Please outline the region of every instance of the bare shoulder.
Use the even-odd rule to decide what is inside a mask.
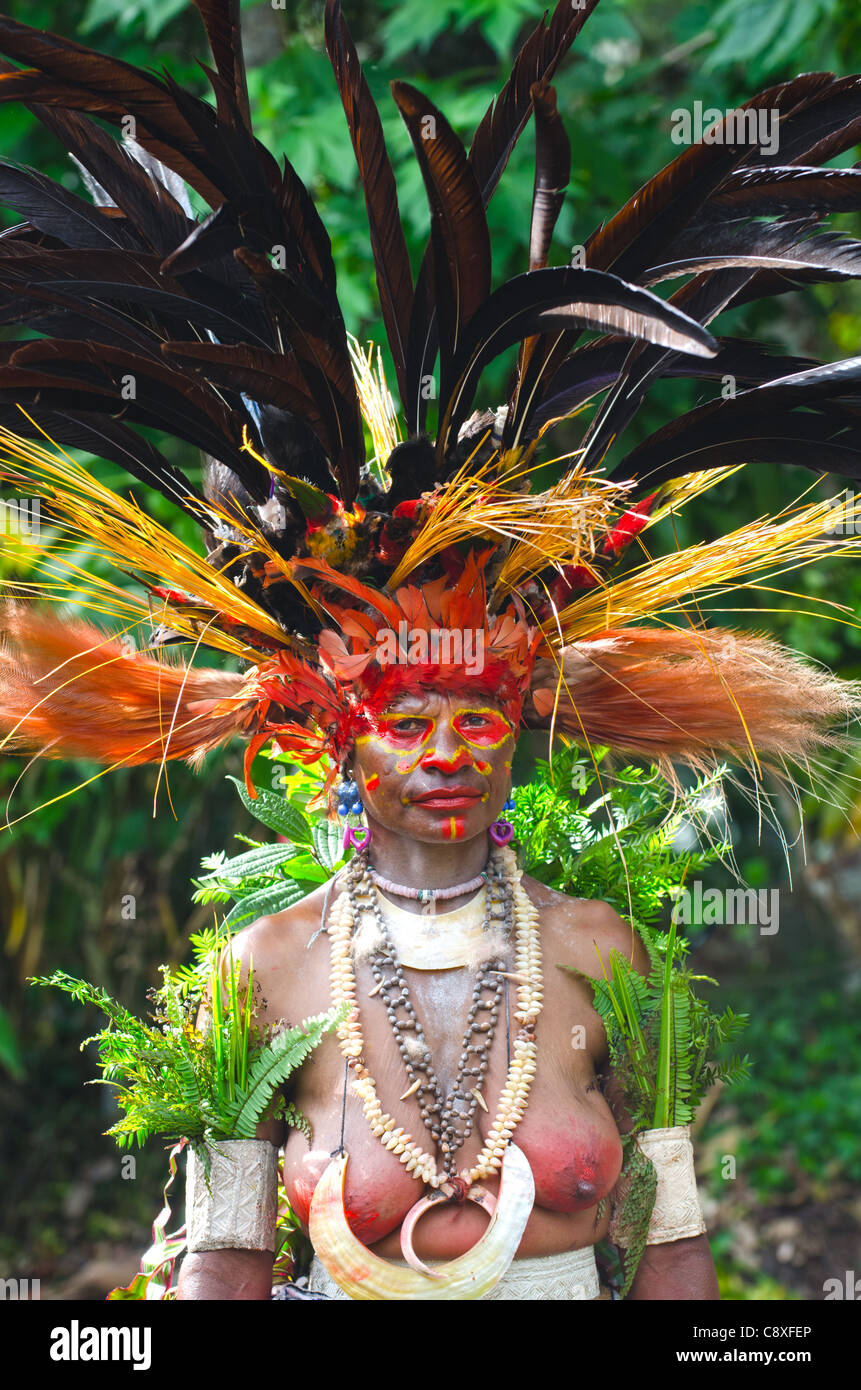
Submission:
[[[337,894],[337,885],[324,884],[299,902],[279,913],[262,917],[236,935],[232,941],[233,959],[241,963],[244,974],[251,967],[267,1001],[267,1013],[281,1015],[291,1010],[292,998],[311,977],[326,969],[324,961],[327,957],[325,950],[308,950],[309,944],[324,924],[324,911]]]
[[[602,973],[601,961],[608,967],[610,952],[615,950],[626,957],[641,973],[648,974],[648,958],[639,936],[607,901],[570,897],[524,874],[523,886],[540,913],[544,937],[586,974],[598,978]]]

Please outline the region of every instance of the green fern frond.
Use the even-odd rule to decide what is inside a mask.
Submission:
[[[288,1029],[279,1034],[261,1049],[251,1068],[247,1086],[224,1110],[230,1121],[230,1133],[222,1137],[241,1138],[254,1138],[257,1125],[276,1088],[283,1084],[292,1071],[304,1061],[326,1032],[331,1032],[342,1020],[345,1012],[342,1008],[305,1020],[299,1028]]]

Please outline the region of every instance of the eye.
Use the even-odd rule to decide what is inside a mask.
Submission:
[[[480,709],[463,709],[453,718],[453,727],[469,742],[487,745],[501,744],[511,733],[511,726],[502,714],[495,711]]]
[[[384,733],[390,737],[411,739],[423,736],[429,731],[431,721],[421,716],[403,716],[387,720],[384,726]]]

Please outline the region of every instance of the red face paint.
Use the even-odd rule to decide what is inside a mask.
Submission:
[[[373,774],[367,778],[365,784],[367,790],[374,791],[379,785],[380,779],[378,774]]]
[[[443,838],[447,840],[455,840],[463,838],[465,831],[463,818],[452,816],[448,821],[443,824]]]
[[[452,728],[469,744],[490,749],[499,747],[513,735],[513,725],[501,711],[487,707],[463,707],[457,711],[452,720]]]

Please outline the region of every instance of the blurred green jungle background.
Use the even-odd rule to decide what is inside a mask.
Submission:
[[[96,1021],[63,995],[26,988],[26,977],[60,968],[97,982],[138,1012],[162,962],[187,959],[189,934],[212,922],[212,906],[192,905],[190,879],[207,853],[238,848],[232,836],[254,830],[226,775],[240,773],[241,748],[207,760],[202,776],[174,764],[153,816],[155,770],[122,770],[94,780],[95,767],[36,762],[13,790],[8,815],[18,823],[0,836],[0,1276],[40,1278],[42,1298],[97,1297],[132,1276],[159,1206],[167,1159],[157,1143],[137,1156],[134,1178],[104,1131],[116,1116],[108,1087],[84,1087],[96,1073],[93,1054],[77,1048]],[[695,1142],[710,1231],[725,1299],[816,1299],[858,1265],[861,1206],[861,1040],[857,1023],[861,954],[861,786],[849,780],[845,811],[804,800],[804,834],[790,850],[791,880],[777,836],[759,826],[755,806],[732,797],[734,852],[747,885],[780,890],[780,929],[771,936],[747,925],[694,931],[694,968],[720,979],[719,1002],[752,1015],[741,1045],[754,1062],[751,1080],[706,1097]],[[554,248],[557,264],[646,179],[679,153],[669,134],[674,108],[732,107],[778,79],[816,68],[850,73],[861,58],[861,10],[850,0],[602,0],[557,76],[559,103],[573,146],[572,180]],[[381,341],[365,215],[343,114],[323,47],[321,0],[244,4],[246,58],[257,134],[277,154],[286,153],[319,202],[332,240],[346,325],[364,340]],[[542,9],[540,0],[346,0],[344,8],[383,114],[412,252],[423,245],[428,218],[420,177],[386,85],[396,75],[426,88],[466,141]],[[138,64],[166,68],[184,84],[206,88],[196,59],[209,60],[197,13],[180,0],[28,0],[10,6],[13,17],[60,32]],[[712,620],[767,630],[850,678],[861,675],[861,635],[851,619],[861,606],[861,566],[837,559],[778,580],[794,597],[765,589],[731,594]],[[743,333],[786,351],[831,359],[856,353],[861,339],[861,287],[854,283],[818,286],[723,315],[716,331]],[[674,535],[650,531],[651,550],[718,536],[801,495],[831,496],[841,483],[796,470],[759,467],[741,471],[683,512]],[[526,132],[489,207],[497,281],[525,268],[533,172],[531,134]],[[1,108],[0,152],[83,191],[75,167],[25,110]],[[709,388],[671,381],[655,392],[629,432],[630,446]],[[192,529],[159,497],[142,498],[138,499],[195,545]],[[508,361],[482,385],[480,404],[501,400]],[[24,764],[0,759],[4,807]],[[797,831],[796,807],[786,797],[776,802],[791,840]],[[194,477],[196,460],[165,439],[159,445]],[[848,605],[833,623],[817,612],[818,599]],[[102,467],[99,475],[116,487],[128,486],[118,471]],[[843,765],[833,775],[857,776],[859,767]],[[708,881],[730,882],[719,866]]]

